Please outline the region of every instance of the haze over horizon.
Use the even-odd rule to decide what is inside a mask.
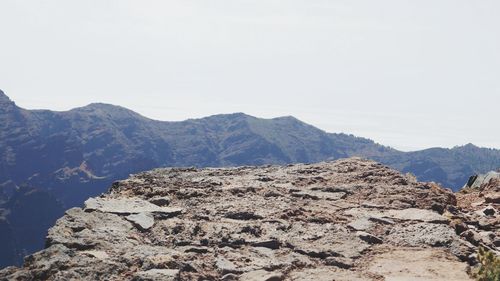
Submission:
[[[471,143],[483,147],[500,148],[500,131],[491,128],[498,116],[500,100],[500,36],[498,32],[500,3],[496,1],[372,1],[239,1],[206,2],[202,1],[92,1],[79,2],[56,0],[37,2],[22,0],[8,0],[0,2],[0,32],[2,39],[0,58],[0,88],[21,107],[31,109],[67,110],[94,102],[103,102],[123,106],[152,119],[175,121],[223,113],[242,112],[258,117],[268,118],[289,115],[329,132],[343,132],[369,138],[404,151],[436,147],[449,147]]]

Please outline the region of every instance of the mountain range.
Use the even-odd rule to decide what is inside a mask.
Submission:
[[[168,122],[151,120],[123,107],[98,103],[62,112],[43,110],[27,110],[19,107],[0,90],[0,249],[0,266],[19,264],[23,256],[42,248],[47,229],[69,208],[81,205],[87,198],[104,192],[110,184],[131,174],[159,167],[208,167],[300,163],[309,163],[355,156],[376,160],[405,173],[412,173],[421,181],[433,181],[456,191],[467,182],[470,175],[498,169],[500,165],[500,150],[477,147],[471,144],[450,149],[444,148],[434,148],[412,152],[404,152],[378,144],[371,140],[342,133],[328,133],[289,116],[270,119],[261,119],[241,113],[219,115],[177,122]]]

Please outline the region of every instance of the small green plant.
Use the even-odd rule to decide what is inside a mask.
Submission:
[[[480,247],[478,253],[478,258],[480,265],[476,272],[474,272],[473,277],[478,281],[500,281],[500,257],[496,256],[494,253],[489,251],[482,247]]]

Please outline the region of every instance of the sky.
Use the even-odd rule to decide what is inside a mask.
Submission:
[[[494,0],[345,0],[256,0],[252,1],[234,0],[134,0],[56,0],[37,1],[19,0],[1,0],[0,5],[0,88],[22,108],[64,110],[96,102],[104,102],[124,106],[153,119],[174,121],[223,113],[242,112],[264,118],[291,115],[326,131],[352,133],[406,151],[439,146],[448,147],[470,143],[485,147],[500,148],[500,132],[498,128],[500,101],[500,1]]]

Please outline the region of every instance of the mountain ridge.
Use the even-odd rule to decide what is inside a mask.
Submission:
[[[154,119],[141,114],[122,106],[109,103],[93,102],[86,105],[76,107],[66,110],[36,109],[27,109],[19,107],[19,109],[27,111],[38,111],[62,113],[83,111],[89,109],[111,109],[127,111],[148,120],[157,122],[174,123],[183,123],[183,122],[200,120],[209,119],[228,116],[228,117],[232,116],[247,117],[255,118],[261,120],[277,120],[286,119],[300,122],[329,134],[338,135],[345,135],[368,140],[376,144],[381,144],[370,139],[343,132],[337,133],[332,133],[304,122],[292,115],[288,115],[264,118],[255,116],[242,112],[215,114],[203,117],[195,118],[188,118],[181,120],[166,120]],[[414,150],[406,151],[401,150],[388,146],[384,146],[393,149],[399,152],[407,153],[435,149],[446,149],[450,150],[471,148],[474,149],[478,149],[500,150],[499,148],[480,146],[473,143],[467,143],[460,145],[456,145],[452,147],[442,147],[436,146]],[[15,104],[0,88],[0,100],[4,99]]]
[[[232,164],[247,164],[248,159],[225,159],[229,151],[224,151],[224,145],[239,138],[253,138],[263,146],[267,147],[269,156],[279,159],[270,160],[271,163],[302,162],[315,162],[327,159],[354,156],[368,157],[405,170],[401,163],[419,159],[419,161],[431,161],[435,158],[452,156],[457,160],[464,158],[480,158],[486,165],[477,170],[469,169],[471,173],[483,172],[496,169],[497,159],[500,155],[500,150],[489,148],[481,148],[470,143],[452,148],[443,148],[435,147],[417,151],[405,152],[376,143],[372,140],[342,133],[330,133],[303,122],[292,116],[285,116],[265,119],[252,116],[241,112],[229,114],[219,114],[200,118],[181,121],[162,121],[150,119],[124,107],[102,103],[94,103],[65,111],[35,110],[28,110],[18,107],[2,92],[3,99],[13,106],[3,107],[0,111],[10,116],[3,116],[5,126],[9,125],[9,117],[22,125],[15,128],[18,132],[25,131],[27,135],[47,134],[46,138],[61,134],[65,137],[73,137],[81,140],[85,145],[90,141],[85,138],[95,138],[96,133],[114,132],[103,137],[127,147],[132,147],[141,142],[140,135],[153,135],[157,146],[163,146],[163,152],[172,148],[171,143],[183,146],[176,138],[183,138],[188,135],[199,138],[198,143],[203,141],[208,154],[221,154],[221,159],[204,159],[207,161],[182,161],[184,147],[180,147],[181,154],[173,164],[182,166],[189,165],[212,166],[231,165],[233,160],[237,162]],[[458,182],[439,178],[437,182],[449,187],[458,188]],[[87,161],[80,156],[80,160],[72,164],[67,161],[61,164],[69,164],[73,168],[78,167],[84,162],[93,167],[92,161]],[[226,140],[217,135],[224,131],[228,134],[237,132],[238,136],[228,136]],[[173,159],[168,158],[163,161],[155,161],[158,166],[168,165]],[[6,128],[2,128],[2,135],[11,136]],[[61,133],[61,129],[71,130],[70,135]],[[178,135],[169,135],[169,131],[180,131]],[[495,155],[492,159],[488,154]],[[253,161],[257,165],[260,161]]]
[[[214,167],[273,164],[310,163],[355,156],[373,159],[404,172],[413,173],[419,180],[436,182],[456,190],[464,185],[470,175],[499,169],[500,165],[500,150],[486,149],[468,145],[450,149],[437,148],[413,152],[403,152],[374,142],[368,139],[341,133],[329,133],[290,116],[263,119],[241,113],[212,115],[207,117],[182,121],[161,121],[150,119],[123,107],[108,104],[96,103],[66,111],[28,110],[19,107],[4,94],[8,101],[0,109],[0,209],[7,209],[12,198],[22,203],[24,199],[28,200],[29,188],[47,194],[36,208],[43,209],[45,205],[59,202],[61,206],[44,215],[43,224],[22,225],[9,236],[18,239],[15,232],[28,229],[40,238],[14,242],[20,246],[14,259],[19,260],[23,256],[19,253],[31,252],[42,247],[47,225],[51,225],[65,209],[80,205],[87,198],[101,193],[116,180],[126,178],[131,174],[162,167]],[[6,219],[18,219],[15,213],[10,212]]]

